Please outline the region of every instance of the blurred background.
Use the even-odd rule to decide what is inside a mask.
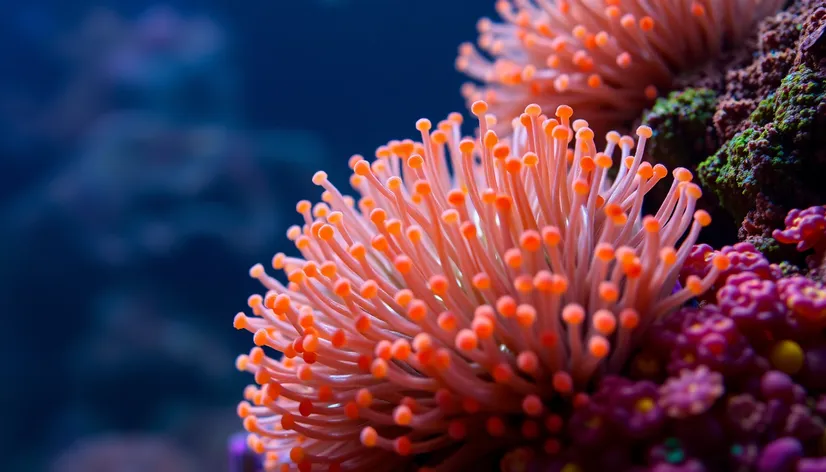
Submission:
[[[18,472],[226,472],[226,440],[240,425],[234,410],[249,377],[234,371],[234,358],[251,347],[251,335],[234,331],[231,319],[258,286],[246,276],[249,266],[290,248],[284,234],[289,225],[299,222],[294,203],[301,198],[317,200],[321,192],[309,182],[313,172],[324,167],[339,186],[347,189],[347,160],[354,152],[368,155],[390,139],[413,137],[417,118],[443,119],[450,111],[464,111],[458,90],[463,78],[452,71],[457,45],[475,37],[476,18],[493,14],[493,1],[467,0],[198,0],[157,2],[150,0],[3,0],[0,27],[0,305],[3,321],[0,331],[0,471]]]

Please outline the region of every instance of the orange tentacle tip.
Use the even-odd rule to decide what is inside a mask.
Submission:
[[[473,103],[471,107],[472,113],[477,116],[481,116],[488,112],[488,104],[484,101],[479,100]]]
[[[704,210],[697,210],[694,215],[694,220],[699,224],[704,227],[711,225],[711,216]]]

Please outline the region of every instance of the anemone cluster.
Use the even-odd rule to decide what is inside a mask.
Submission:
[[[322,171],[312,178],[321,189],[321,202],[300,201],[296,208],[303,221],[286,232],[300,255],[275,254],[268,269],[259,263],[249,273],[264,286],[248,299],[249,310],[235,315],[235,327],[252,333],[255,347],[237,359],[237,369],[254,375],[237,410],[248,433],[245,448],[232,447],[246,461],[243,471],[703,471],[826,472],[826,205],[790,211],[768,235],[777,244],[800,253],[805,265],[774,264],[750,241],[716,249],[697,240],[712,216],[698,205],[704,191],[685,167],[670,171],[647,153],[653,138],[669,133],[684,117],[668,118],[669,104],[659,104],[659,128],[636,127],[636,137],[594,131],[606,123],[628,123],[684,69],[698,67],[744,41],[758,20],[780,8],[780,1],[651,2],[516,0],[497,3],[506,24],[481,21],[481,44],[495,59],[463,45],[457,66],[484,83],[484,89],[467,87],[476,137],[463,137],[458,113],[436,124],[424,119],[417,121],[418,139],[394,140],[377,149],[374,159],[352,156],[350,184],[360,197],[344,195]],[[760,122],[765,134],[805,127],[819,88],[785,88],[750,113],[767,117],[743,125],[744,133]],[[715,191],[722,206],[763,193],[735,195],[709,184],[711,172],[756,184],[749,166],[768,137],[737,147],[744,170],[733,170],[732,157],[717,167],[703,163],[701,182]],[[716,119],[715,92],[677,92],[702,120]],[[666,162],[684,162],[686,142],[653,140],[658,151],[678,154]],[[722,162],[708,141],[689,143],[698,152]],[[804,70],[791,67],[780,82],[799,84]]]
[[[691,71],[722,55],[745,40],[759,20],[779,9],[784,2],[780,0],[701,0],[697,1],[665,0],[654,2],[638,0],[498,0],[495,6],[504,23],[483,19],[478,24],[478,49],[468,42],[460,47],[457,67],[482,85],[470,81],[461,91],[469,102],[481,99],[488,100],[497,116],[517,116],[527,104],[535,102],[548,109],[565,103],[575,108],[595,127],[616,127],[634,119],[662,93],[671,90],[680,74]]]

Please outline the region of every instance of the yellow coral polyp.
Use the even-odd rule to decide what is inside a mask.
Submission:
[[[642,413],[646,413],[652,410],[656,405],[652,398],[645,397],[637,401],[635,405],[636,410]]]
[[[795,375],[802,369],[805,361],[805,355],[803,350],[799,344],[790,340],[783,340],[776,343],[773,347],[770,354],[770,359],[774,367],[783,372],[789,375]]]

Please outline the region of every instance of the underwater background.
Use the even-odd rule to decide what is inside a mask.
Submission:
[[[309,181],[315,171],[325,167],[334,182],[346,184],[348,158],[355,153],[369,154],[390,136],[408,136],[416,119],[464,110],[458,90],[464,78],[452,70],[458,44],[475,35],[475,18],[493,14],[493,2],[372,0],[166,1],[4,0],[0,28],[0,304],[4,322],[0,334],[0,472],[226,471],[226,437],[241,428],[234,409],[247,378],[233,368],[236,354],[248,349],[248,337],[231,329],[232,317],[257,284],[245,275],[250,265],[290,246],[283,233],[296,221],[295,201],[318,193]]]
[[[230,465],[263,452],[268,469],[392,470],[424,465],[456,470],[464,460],[480,470],[587,472],[593,470],[826,472],[826,28],[824,0],[364,0],[118,1],[4,0],[0,24],[0,346],[0,472],[260,472],[263,464]],[[358,201],[337,196],[349,186],[363,195]]]

